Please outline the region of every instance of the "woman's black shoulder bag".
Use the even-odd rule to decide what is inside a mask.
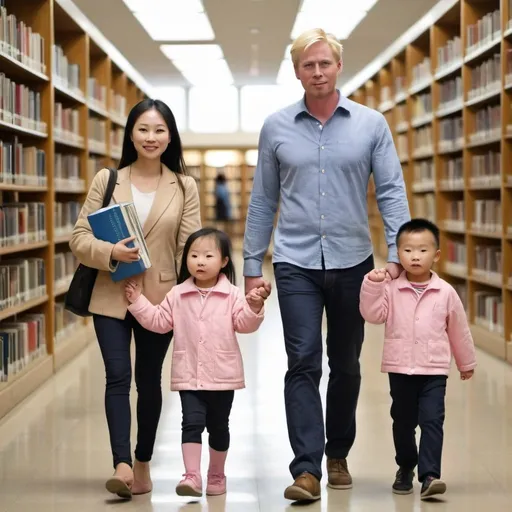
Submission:
[[[65,298],[65,309],[79,316],[86,317],[92,315],[89,311],[89,306],[95,281],[99,270],[88,267],[80,263],[75,272],[68,291]],[[117,179],[117,170],[109,168],[110,173],[108,182],[103,201],[102,207],[108,206],[111,200]]]

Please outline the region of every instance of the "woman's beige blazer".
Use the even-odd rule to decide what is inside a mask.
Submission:
[[[185,191],[183,193],[176,174],[163,165],[163,173],[149,214],[143,226],[143,231],[148,249],[152,267],[143,273],[143,292],[153,304],[159,304],[175,284],[179,272],[184,245],[189,235],[201,227],[198,190],[194,178],[187,176],[181,176]],[[87,216],[101,208],[109,176],[109,169],[103,169],[95,176],[73,231],[70,248],[80,262],[85,265],[99,270],[91,298],[89,312],[121,319],[125,318],[128,304],[124,290],[124,281],[114,283],[111,278],[111,256],[114,245],[97,239],[93,236]],[[128,167],[119,170],[111,204],[133,201]]]

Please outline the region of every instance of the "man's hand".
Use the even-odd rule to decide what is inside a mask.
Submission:
[[[264,299],[268,298],[271,292],[271,286],[270,282],[265,280],[261,277],[245,277],[245,295],[249,294],[254,288],[259,288],[259,292],[260,296]]]
[[[386,271],[386,275],[391,279],[397,279],[403,270],[403,266],[397,263],[389,262],[386,265],[385,269]]]

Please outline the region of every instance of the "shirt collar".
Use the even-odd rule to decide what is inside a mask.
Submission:
[[[221,273],[217,282],[211,290],[211,293],[219,293],[227,295],[230,294],[231,288],[231,284],[225,274]],[[190,277],[179,286],[179,291],[180,295],[191,293],[197,293],[197,289],[195,285],[193,277]]]
[[[340,90],[336,89],[339,99],[335,111],[341,109],[350,114],[351,106],[349,100],[341,94]],[[302,114],[306,113],[309,114],[309,112],[305,102],[305,93],[300,100],[294,104],[294,111],[293,113],[295,118]]]
[[[427,289],[434,289],[439,290],[441,286],[441,281],[438,275],[433,271],[431,271],[431,278],[427,287]],[[397,284],[399,289],[412,288],[412,286],[406,276],[406,271],[404,270],[397,279]]]

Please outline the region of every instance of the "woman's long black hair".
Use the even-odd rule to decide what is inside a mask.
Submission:
[[[202,237],[211,237],[215,238],[218,247],[221,253],[221,259],[228,258],[228,262],[225,267],[221,268],[220,272],[224,274],[232,284],[236,284],[236,278],[234,266],[231,254],[231,243],[229,238],[226,233],[214,228],[203,228],[190,235],[185,244],[182,257],[181,267],[178,279],[178,284],[180,284],[187,280],[191,275],[188,269],[187,264],[188,253],[193,242]]]
[[[124,133],[121,159],[119,163],[119,169],[130,166],[137,160],[138,156],[136,149],[131,138],[135,123],[142,114],[151,109],[155,109],[163,118],[168,128],[170,135],[170,142],[168,146],[161,156],[161,162],[178,175],[179,184],[183,191],[183,185],[179,175],[186,175],[186,166],[183,157],[182,145],[175,118],[170,108],[163,101],[150,99],[149,98],[141,101],[133,107],[128,115]]]

